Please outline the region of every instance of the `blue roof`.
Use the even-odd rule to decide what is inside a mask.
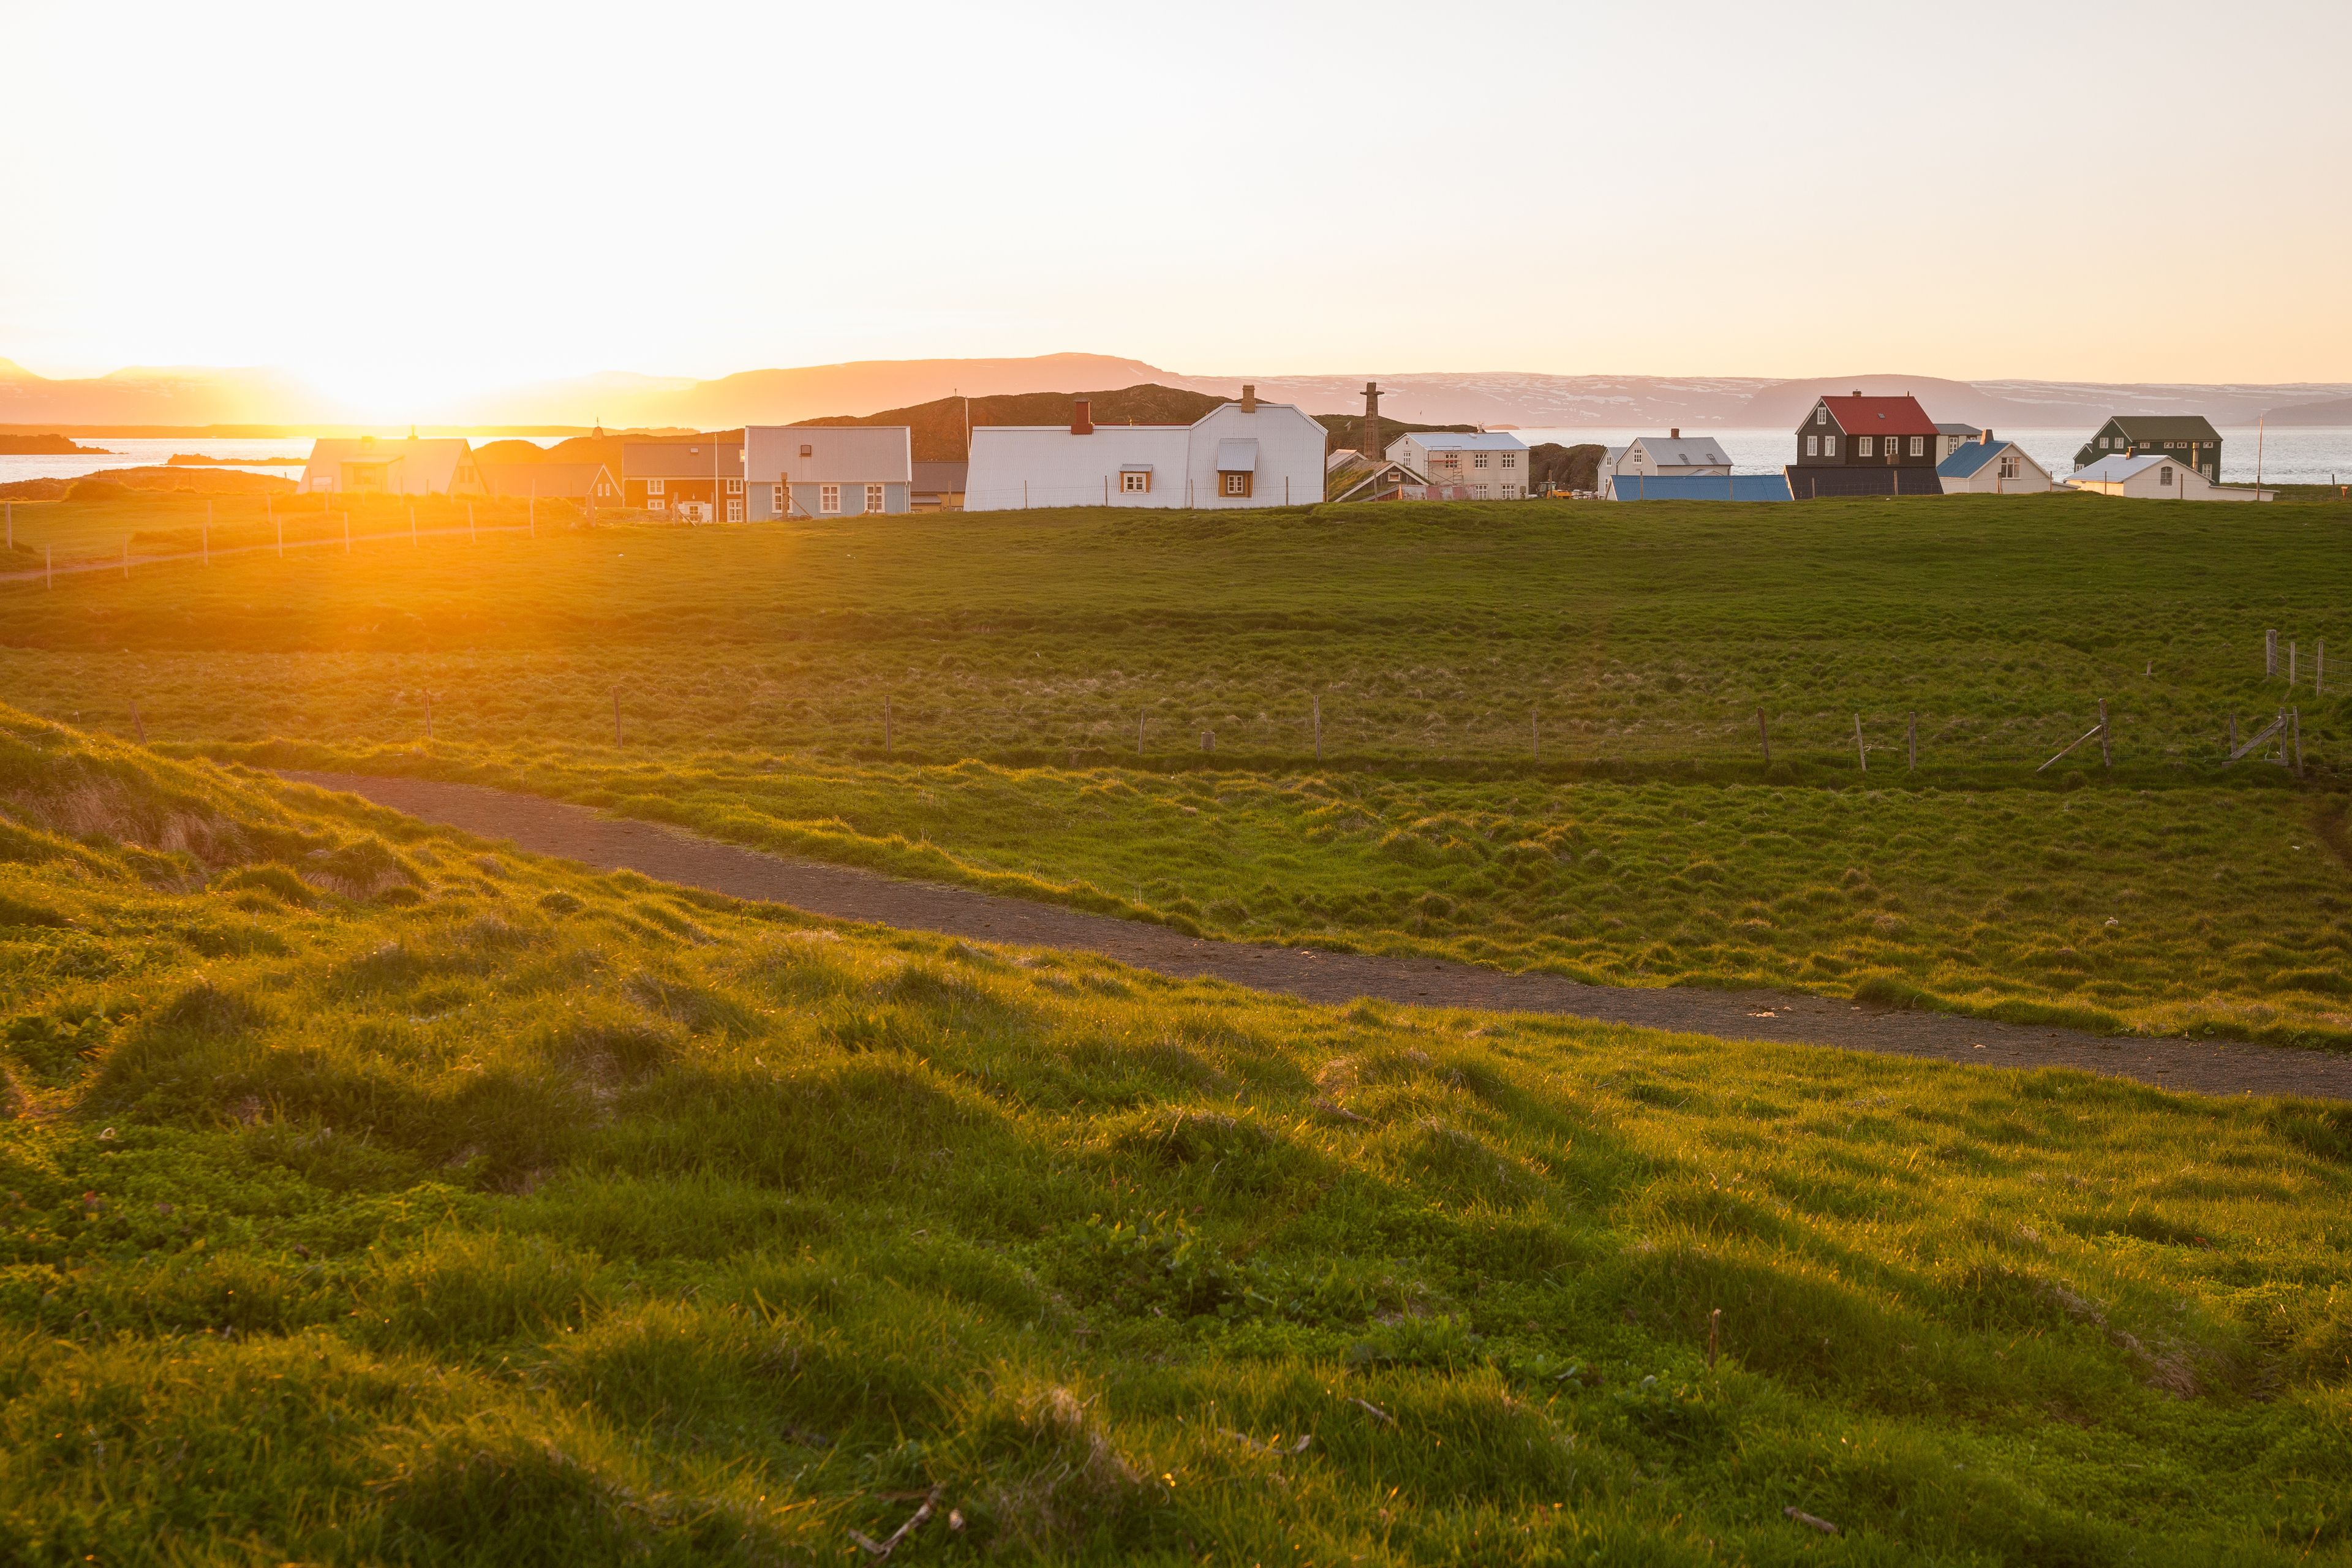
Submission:
[[[1619,500],[1737,500],[1745,502],[1788,501],[1792,498],[1785,475],[1776,473],[1739,475],[1616,475],[1612,492]]]
[[[1966,443],[1955,449],[1953,453],[1937,465],[1937,472],[1941,477],[1965,479],[1972,476],[1994,457],[2008,448],[2012,443],[1999,441],[1989,444],[1979,440]]]

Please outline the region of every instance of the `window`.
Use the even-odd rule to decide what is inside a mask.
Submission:
[[[1482,483],[1472,487],[1475,499],[1489,499],[1489,486]]]
[[[656,497],[664,495],[666,480],[658,479],[646,480],[646,492],[648,496]]]
[[[1858,438],[1857,445],[1857,453],[1860,457],[1868,458],[1874,455],[1874,437],[1865,436]]]
[[[1488,465],[1488,455],[1482,451],[1473,455],[1473,468],[1486,468]]]
[[[1924,437],[1914,436],[1909,438],[1909,455],[1915,457],[1922,456],[1925,450],[1924,444]]]
[[[1253,476],[1247,472],[1225,472],[1221,474],[1221,495],[1229,498],[1244,498],[1251,496],[1251,483]]]
[[[730,496],[739,496],[744,493],[744,481],[740,479],[727,479],[725,482],[725,493]]]
[[[727,521],[730,522],[740,522],[744,521],[744,502],[740,499],[733,499],[727,501]]]
[[[885,486],[880,484],[869,484],[865,487],[865,510],[869,513],[882,513],[885,510]]]
[[[1817,435],[1810,435],[1806,437],[1805,447],[1805,454],[1808,458],[1820,456],[1821,437]]]
[[[1818,405],[1816,408],[1814,422],[1817,426],[1826,425],[1829,421],[1829,412],[1824,405]]]
[[[2170,465],[2164,465],[2159,468],[2159,485],[2168,487],[2173,484],[2173,470]]]
[[[1122,493],[1134,494],[1149,493],[1150,473],[1144,471],[1124,471],[1120,477],[1120,489]]]
[[[837,514],[841,508],[841,487],[837,484],[820,485],[820,511],[824,514]]]
[[[1834,458],[1837,455],[1837,436],[1833,433],[1822,437],[1824,457]]]
[[[2004,480],[2019,478],[2019,465],[2014,456],[2002,458],[1997,477]]]
[[[1517,453],[1506,452],[1500,457],[1500,466],[1507,469],[1516,468],[1517,462]]]

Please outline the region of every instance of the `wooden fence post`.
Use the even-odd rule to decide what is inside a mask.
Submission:
[[[2304,777],[2304,760],[2300,739],[2299,709],[2290,710],[2289,717],[2294,771],[2297,777]]]
[[[1863,729],[1858,713],[1853,715],[1854,733],[1858,757],[1862,772],[1867,773],[1867,758]]]
[[[1213,731],[1204,730],[1201,733],[1201,749],[1205,752],[1214,752],[1214,736]]]
[[[1915,710],[1908,713],[1906,726],[1907,771],[1916,771],[1916,715]]]
[[[614,744],[617,749],[624,745],[621,713],[621,700],[617,686],[612,691]]]
[[[2298,646],[2295,640],[2290,638],[2287,682],[2291,688],[2297,684],[2298,671]]]
[[[1765,764],[1769,768],[1771,763],[1769,732],[1764,710],[1759,706],[1756,710],[1756,716],[1763,758]]]
[[[2106,702],[2101,699],[2098,703],[2099,731],[2103,762],[2103,767],[2112,768],[2111,733]]]
[[[138,743],[142,746],[148,743],[137,701],[134,696],[131,700],[131,713]]]
[[[2265,677],[2274,677],[2277,671],[2277,642],[2278,635],[2276,629],[2269,629],[2265,635]]]
[[[1136,748],[1139,758],[1144,752],[1146,711],[1139,710]]]
[[[2227,728],[2227,749],[2233,757],[2237,750],[2237,724],[2235,713],[2232,711],[2228,714]]]
[[[425,738],[429,742],[433,738],[432,711],[432,695],[428,688],[424,693]]]

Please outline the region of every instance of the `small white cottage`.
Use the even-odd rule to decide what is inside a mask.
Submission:
[[[2064,482],[2071,488],[2100,494],[2142,499],[2211,501],[2269,501],[2276,499],[2276,491],[2216,485],[2183,458],[2158,452],[2102,458],[2074,472]]]
[[[2048,492],[2055,487],[2052,475],[2034,458],[2013,441],[1996,440],[1991,430],[1983,430],[1978,439],[1959,447],[1939,463],[1937,470],[1943,493],[2029,494]]]
[[[963,510],[974,511],[1087,505],[1215,510],[1313,504],[1324,500],[1326,429],[1297,405],[1259,401],[1253,385],[1244,385],[1239,401],[1223,404],[1191,425],[1095,424],[1087,399],[1076,399],[1069,426],[983,426],[971,431]]]

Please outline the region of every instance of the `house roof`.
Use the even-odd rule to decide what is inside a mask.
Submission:
[[[715,443],[704,440],[692,442],[627,442],[623,445],[624,477],[628,479],[693,479],[712,478],[715,470],[719,478],[742,478],[742,447],[740,441]]]
[[[1826,405],[1842,432],[1851,436],[1931,436],[1942,433],[1940,427],[1929,418],[1916,398],[1907,395],[1894,396],[1825,396],[1819,401]]]
[[[305,482],[346,463],[402,463],[404,472],[430,475],[423,486],[428,489],[447,489],[457,464],[472,455],[469,442],[463,437],[385,439],[370,437],[352,438],[317,438],[305,469]]]
[[[1693,437],[1638,437],[1633,444],[1641,446],[1653,461],[1664,465],[1728,467],[1731,459],[1713,437],[1696,436]]]
[[[2126,437],[2135,442],[2170,440],[2193,440],[2217,444],[2222,438],[2207,419],[2200,416],[2152,416],[2117,415],[2107,422],[2116,426]]]
[[[1936,427],[1938,433],[1948,436],[1958,436],[1975,437],[1981,435],[1981,427],[1969,424],[1948,422],[1937,422]]]
[[[1525,443],[1510,434],[1500,432],[1455,433],[1431,431],[1407,431],[1400,438],[1414,441],[1425,450],[1526,450]]]
[[[480,465],[485,483],[492,497],[523,499],[534,496],[549,499],[585,499],[600,474],[608,474],[602,463],[543,463],[518,462]]]
[[[1937,464],[1937,470],[1939,476],[1964,479],[1970,477],[1999,455],[2012,448],[2014,442],[1996,441],[1989,444],[1979,440],[1964,444]]]
[[[2084,468],[2075,470],[2069,478],[2070,482],[2082,481],[2111,483],[2122,481],[2160,464],[2168,464],[2186,469],[2189,467],[2183,458],[2168,454],[2158,452],[2136,456],[2116,455],[2102,458]]]

